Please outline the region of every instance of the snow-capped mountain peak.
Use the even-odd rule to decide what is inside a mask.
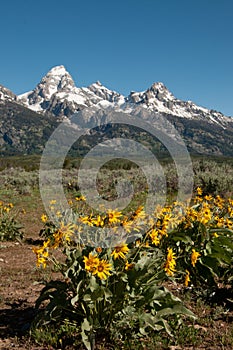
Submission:
[[[172,100],[176,98],[173,95],[166,87],[162,82],[154,82],[151,87],[146,91],[148,92],[152,92],[155,97],[159,99],[168,100]]]
[[[0,86],[0,103],[2,102],[4,103],[6,101],[13,101],[17,99],[16,95],[13,92],[1,85]]]
[[[117,92],[109,89],[103,85],[102,85],[100,81],[98,81],[88,86],[88,89],[91,91],[100,98],[109,102],[115,102],[120,103],[118,102],[124,103],[125,101],[125,97]]]
[[[112,103],[121,104],[125,103],[125,97],[122,95],[104,86],[98,81],[87,87],[80,88],[76,87],[74,82],[71,76],[63,65],[52,68],[45,76],[44,76],[34,90],[28,92],[19,96],[18,97],[18,101],[33,110],[40,113],[47,112],[47,111],[53,114],[57,117],[68,117],[75,112],[87,107],[99,104],[99,107],[105,107],[111,105]]]
[[[24,104],[28,107],[34,110],[34,111],[41,112],[46,109],[46,106],[48,106],[54,94],[60,92],[64,92],[69,93],[75,88],[75,84],[71,76],[67,71],[63,65],[59,66],[54,66],[41,80],[39,84],[35,88],[35,89],[24,94],[18,96],[18,101]]]
[[[43,87],[49,88],[49,94],[53,94],[55,92],[60,91],[64,91],[64,90],[68,91],[72,90],[75,86],[74,82],[71,76],[67,71],[64,66],[60,65],[62,66],[57,66],[51,69],[45,76],[41,81],[40,85],[45,86]]]
[[[71,76],[64,66],[60,65],[52,68],[41,80],[34,90],[28,92],[18,97],[18,101],[33,110],[40,113],[44,113],[48,112],[59,118],[69,117],[74,113],[88,107],[96,106],[98,108],[114,108],[118,110],[128,111],[132,111],[139,105],[150,112],[157,113],[189,119],[202,120],[212,123],[216,123],[224,127],[229,118],[223,116],[221,113],[201,107],[190,101],[183,101],[176,98],[167,88],[162,82],[155,82],[146,90],[139,92],[133,91],[126,97],[119,93],[106,87],[99,81],[97,81],[87,87],[76,87],[74,82]]]
[[[86,87],[76,87],[71,76],[64,66],[60,65],[52,68],[41,80],[34,89],[18,97],[7,89],[0,85],[0,111],[3,117],[2,122],[2,131],[0,137],[0,142],[6,145],[6,151],[10,147],[21,152],[28,152],[30,148],[22,148],[29,143],[23,137],[29,133],[24,133],[26,121],[31,133],[30,118],[32,118],[33,132],[36,132],[35,144],[38,138],[37,126],[41,124],[43,129],[46,126],[56,127],[59,121],[68,120],[74,113],[78,112],[77,117],[80,127],[89,129],[93,123],[97,125],[107,122],[112,113],[118,113],[118,115],[135,116],[144,120],[152,126],[160,127],[161,121],[172,123],[187,143],[188,147],[196,153],[202,153],[232,156],[233,142],[233,118],[225,117],[222,113],[199,106],[191,101],[184,101],[176,98],[162,82],[155,82],[146,90],[140,92],[132,91],[127,97],[108,88],[98,81]],[[16,126],[9,128],[9,123],[13,123],[17,121]],[[20,105],[25,106],[38,113],[33,113]],[[168,123],[167,133],[172,132]],[[12,134],[18,129],[16,137]],[[26,118],[19,119],[26,114]],[[117,137],[122,134],[116,133]]]
[[[63,66],[65,65],[58,65],[60,66],[56,66],[50,69],[50,71],[46,74],[49,75],[53,75],[53,76],[55,75],[62,76],[66,74],[67,73],[68,73],[65,67]]]
[[[135,104],[139,104],[150,110],[152,110],[156,112],[173,114],[172,113],[172,106],[175,99],[175,98],[172,93],[168,90],[164,84],[160,82],[154,82],[151,87],[144,91],[138,92],[132,91],[128,97],[127,98],[127,102]]]

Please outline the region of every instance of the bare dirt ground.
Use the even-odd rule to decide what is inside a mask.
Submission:
[[[29,338],[24,338],[24,335],[28,330],[35,315],[35,301],[38,297],[43,285],[39,283],[45,276],[43,271],[39,271],[36,267],[35,255],[31,249],[40,243],[39,233],[42,226],[40,219],[43,209],[42,205],[39,200],[32,205],[30,198],[25,198],[25,200],[17,205],[17,210],[26,209],[26,214],[19,213],[19,221],[23,224],[24,238],[22,242],[0,242],[0,274],[1,278],[0,287],[0,349],[8,350],[14,348],[22,350],[31,349],[46,349],[32,344]]]
[[[0,328],[2,340],[0,340],[0,349],[10,349],[13,347],[21,348],[17,342],[21,342],[16,338],[20,338],[29,327],[35,313],[34,308],[34,304],[42,286],[38,284],[34,285],[35,281],[40,278],[39,273],[35,269],[35,258],[31,248],[33,246],[26,244],[20,244],[7,242],[7,243],[2,244],[0,252],[1,282],[1,286],[0,293],[1,297],[0,324]],[[22,348],[25,349],[25,344]]]
[[[14,348],[21,349],[36,349],[36,347],[31,347],[23,343],[20,339],[30,326],[35,313],[34,308],[34,304],[43,285],[36,284],[42,277],[40,272],[36,269],[35,258],[32,248],[39,238],[38,234],[41,224],[33,208],[31,213],[20,218],[23,225],[27,230],[23,242],[0,242],[0,272],[1,276],[0,293],[0,349],[10,349]]]

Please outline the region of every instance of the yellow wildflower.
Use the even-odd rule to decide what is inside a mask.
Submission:
[[[146,218],[146,214],[144,210],[144,207],[143,206],[139,206],[137,210],[133,213],[133,219],[140,219],[144,220]]]
[[[74,224],[70,224],[70,223],[65,225],[63,221],[62,223],[61,221],[59,231],[62,235],[65,241],[70,241],[70,237],[74,234],[74,226],[75,226]]]
[[[53,234],[54,239],[54,243],[52,247],[53,248],[55,249],[60,246],[61,242],[62,244],[63,235],[62,231],[59,230],[57,231]]]
[[[233,208],[229,207],[227,208],[228,212],[229,216],[230,214],[230,217],[233,217]]]
[[[99,257],[98,259],[97,254],[94,255],[91,253],[90,252],[87,258],[85,255],[83,260],[85,264],[85,269],[90,272],[94,272],[97,267],[99,263]]]
[[[62,217],[62,213],[59,211],[57,211],[56,214],[57,217],[60,218]]]
[[[160,241],[159,237],[158,236],[159,233],[158,230],[154,229],[152,229],[149,234],[150,237],[152,241],[152,244],[157,245],[155,246],[159,245]]]
[[[191,259],[191,263],[194,268],[196,264],[198,259],[201,255],[201,254],[194,249],[192,249]]]
[[[48,217],[44,214],[42,214],[41,219],[41,221],[45,223],[46,222],[48,221]]]
[[[167,237],[168,236],[166,228],[161,228],[163,229],[158,229],[158,233],[162,236],[166,236]]]
[[[196,191],[199,196],[201,196],[203,192],[203,190],[199,187],[197,187]]]
[[[111,264],[105,260],[103,259],[104,260],[99,260],[99,261],[93,272],[93,275],[97,274],[97,275],[101,280],[103,279],[107,279],[107,275],[108,277],[110,274],[109,270],[111,269]]]
[[[93,220],[91,216],[83,216],[85,217],[80,217],[79,220],[84,224],[86,224],[90,226],[94,226],[93,225],[92,219]]]
[[[187,288],[190,281],[190,273],[187,269],[186,271],[185,280],[184,284]]]
[[[75,197],[76,202],[77,201],[86,201],[86,197],[82,195],[81,195],[77,197]]]
[[[195,203],[201,203],[203,200],[203,198],[199,196],[196,196],[194,200]]]
[[[128,244],[123,243],[120,245],[115,247],[112,253],[111,252],[111,256],[115,257],[113,258],[115,259],[120,258],[125,259],[125,255],[128,253],[129,249],[127,245]]]
[[[47,264],[47,260],[46,257],[45,257],[41,256],[43,257],[38,257],[37,260],[37,267],[40,267],[42,265],[43,268],[46,268]]]
[[[32,249],[35,254],[36,254],[37,260],[37,267],[40,267],[42,265],[43,268],[45,268],[47,264],[47,259],[49,255],[48,249],[49,243],[50,245],[50,240],[48,239],[49,240],[44,242],[42,247],[37,248],[33,247]]]
[[[176,263],[175,259],[176,257],[172,249],[173,248],[168,248],[167,250],[168,254],[167,252],[167,257],[164,267],[164,269],[169,276],[173,276],[175,271],[176,271],[175,269]]]
[[[172,210],[171,206],[165,206],[164,208],[163,206],[162,213],[164,214],[171,213],[171,208]]]
[[[199,221],[204,224],[207,224],[211,219],[211,211],[209,207],[208,208],[208,203],[207,205],[203,205],[203,207],[201,211],[199,213]]]
[[[125,270],[129,270],[133,269],[134,265],[134,263],[130,263],[127,261],[126,260],[125,266]]]
[[[205,195],[204,198],[206,201],[210,201],[214,198],[210,195]]]
[[[121,212],[116,211],[112,210],[108,210],[107,215],[108,213],[108,219],[109,223],[115,223],[120,222],[120,217],[122,216]]]
[[[51,240],[49,239],[46,241],[44,241],[43,246],[45,248],[49,247]]]
[[[225,222],[224,218],[221,217],[220,219],[220,217],[216,215],[215,217],[215,221],[218,222],[216,224],[218,228],[219,228],[223,227]]]
[[[232,229],[233,227],[233,221],[227,218],[225,221],[225,224],[227,228]]]
[[[102,227],[105,225],[105,217],[101,217],[99,214],[96,219],[94,217],[91,221],[95,226]]]
[[[132,220],[126,221],[128,220],[123,220],[121,224],[124,229],[127,233],[131,232],[133,229],[138,231],[139,230],[134,227],[134,225],[135,225],[133,221]]]
[[[162,228],[164,231],[167,230],[168,227],[171,219],[171,214],[165,214],[163,218]]]
[[[223,209],[223,205],[225,201],[223,200],[225,199],[221,198],[218,194],[215,199],[214,203],[219,209]]]

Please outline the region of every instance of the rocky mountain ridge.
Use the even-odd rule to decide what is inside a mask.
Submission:
[[[45,75],[33,90],[18,96],[4,87],[0,85],[0,150],[2,154],[16,154],[41,153],[47,140],[60,121],[64,120],[69,121],[73,114],[78,113],[78,122],[81,128],[90,126],[90,120],[94,121],[97,126],[99,120],[108,120],[108,116],[113,112],[119,112],[129,116],[137,116],[153,126],[159,125],[160,120],[166,120],[174,126],[183,139],[191,153],[198,154],[233,156],[233,118],[225,116],[219,112],[198,106],[194,102],[178,100],[161,82],[155,83],[145,91],[139,92],[132,91],[127,97],[104,86],[98,81],[87,87],[76,87],[72,77],[63,66],[56,66]],[[87,137],[84,142],[87,152],[97,141],[101,140],[101,135],[106,131],[102,130],[99,135],[92,133],[92,139]],[[110,137],[116,137],[129,134],[129,130],[119,128],[111,129],[107,127]],[[148,144],[148,138],[142,133],[138,136],[138,140],[143,140]],[[155,149],[162,149],[156,145]]]
[[[176,98],[166,87],[163,83],[159,82],[152,84],[152,86],[146,90],[141,92],[131,92],[127,97],[102,85],[99,81],[87,87],[76,87],[71,75],[67,71],[64,66],[58,66],[53,68],[44,76],[39,84],[33,90],[18,96],[18,102],[39,113],[51,112],[56,117],[70,117],[72,114],[85,108],[95,106],[101,108],[111,107],[120,110],[130,112],[138,105],[152,112],[167,114],[183,118],[204,120],[224,126],[233,119],[225,116],[221,113],[214,110],[210,110],[197,105],[191,101],[183,101]]]
[[[0,103],[5,103],[5,101],[15,101],[17,100],[17,96],[10,90],[1,85],[0,86]]]

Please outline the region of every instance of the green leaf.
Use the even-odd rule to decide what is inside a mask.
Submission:
[[[90,278],[89,286],[88,287],[90,288],[91,292],[95,292],[93,291],[95,290],[100,287],[99,286],[99,285],[96,281],[95,275],[94,277],[93,274]]]
[[[82,340],[87,349],[88,350],[92,350],[92,348],[90,338],[90,333],[92,328],[91,325],[87,319],[88,318],[85,318],[81,325],[81,332]]]
[[[113,295],[111,291],[109,289],[105,288],[104,287],[104,292],[105,300],[108,301]]]
[[[163,308],[162,310],[158,311],[156,315],[160,317],[167,316],[174,314],[180,314],[188,316],[193,318],[197,318],[196,317],[193,313],[193,312],[188,309],[181,303],[177,304],[172,307],[168,308]]]
[[[187,236],[187,232],[172,232],[169,237],[172,240],[176,242],[181,241],[184,243],[190,243],[188,244],[192,245],[192,240],[188,234]]]

